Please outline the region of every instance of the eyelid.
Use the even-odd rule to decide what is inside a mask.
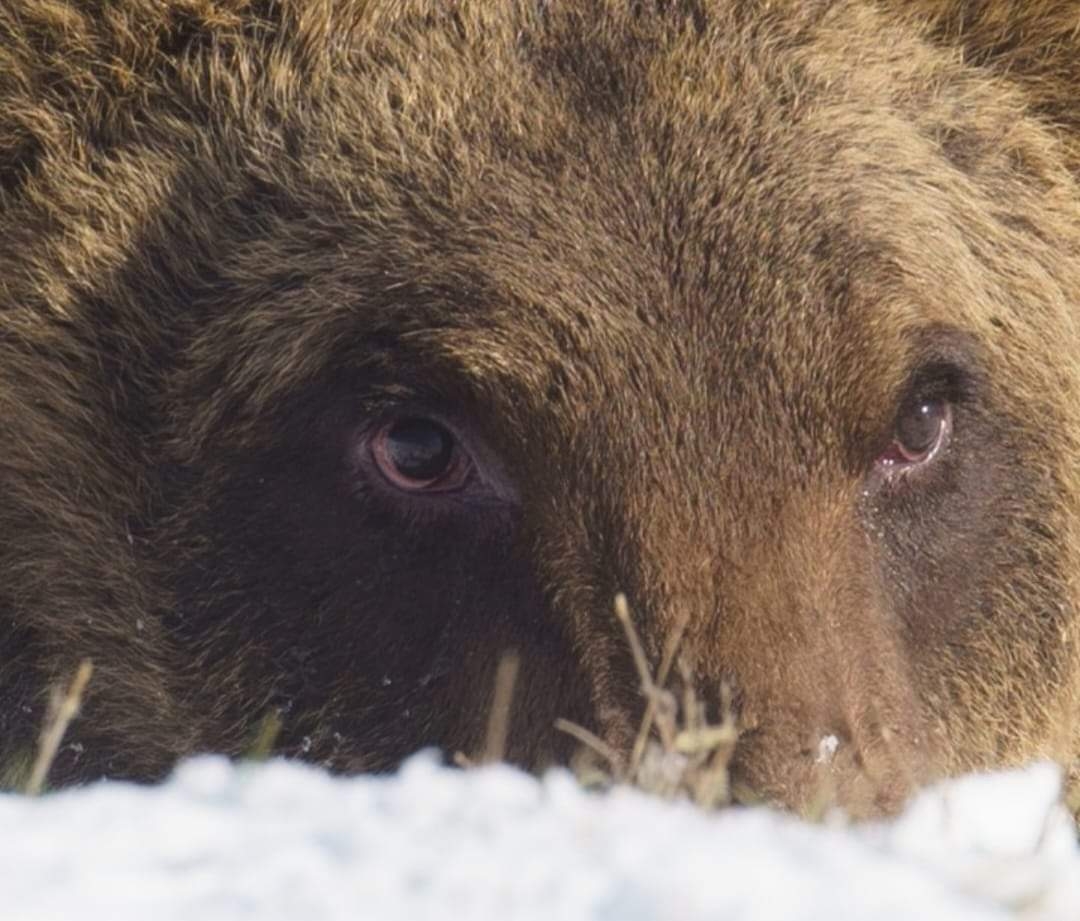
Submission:
[[[943,324],[936,324],[912,331],[909,343],[907,363],[908,370],[899,395],[914,398],[920,395],[960,403],[973,399],[979,388],[981,376],[980,369],[984,364],[984,345],[973,335],[961,329]]]
[[[921,365],[909,378],[906,398],[900,402],[901,407],[930,400],[941,400],[954,404],[966,402],[973,396],[974,382],[968,370],[949,361],[934,361]]]

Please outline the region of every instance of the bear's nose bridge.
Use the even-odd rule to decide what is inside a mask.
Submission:
[[[693,489],[662,488],[649,500],[627,509],[616,545],[617,589],[626,593],[649,657],[657,661],[675,633],[683,633],[682,646],[693,651],[705,670],[719,673],[726,663],[752,656],[755,639],[770,635],[795,649],[819,646],[825,632],[836,629],[839,608],[864,603],[870,585],[858,569],[858,527],[849,491],[822,488],[820,493],[772,492],[759,501],[739,500],[740,492],[698,486]],[[762,490],[773,490],[773,484],[761,483]]]
[[[607,516],[616,525],[613,534],[604,536],[608,552],[601,555],[611,567],[604,581],[627,596],[633,621],[651,661],[658,661],[675,631],[698,631],[716,620],[723,608],[726,577],[739,566],[737,548],[738,536],[726,525],[730,515],[722,495],[703,484],[688,484],[669,475],[665,482],[658,476],[651,479],[651,494],[638,496]]]

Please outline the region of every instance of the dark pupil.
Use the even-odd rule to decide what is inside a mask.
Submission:
[[[441,426],[429,420],[417,418],[403,420],[392,427],[387,434],[387,452],[395,467],[402,476],[419,481],[431,481],[442,475],[451,464],[454,446],[452,436]]]
[[[937,439],[941,426],[943,411],[942,404],[934,399],[917,404],[901,418],[898,429],[898,436],[904,448],[914,454],[926,453],[932,449]]]

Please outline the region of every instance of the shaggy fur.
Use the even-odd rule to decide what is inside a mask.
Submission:
[[[857,813],[893,808],[918,781],[958,771],[1080,754],[1080,201],[1076,184],[1080,5],[935,2],[680,2],[357,3],[346,0],[2,0],[0,29],[0,764],[32,749],[49,691],[88,656],[97,666],[83,710],[54,769],[53,781],[159,776],[179,756],[198,750],[243,751],[266,713],[281,716],[278,750],[345,770],[386,769],[425,744],[474,753],[480,745],[495,663],[509,647],[523,655],[507,754],[534,767],[569,755],[551,722],[570,717],[624,749],[641,713],[636,677],[610,606],[615,591],[628,593],[646,649],[655,660],[684,621],[683,663],[708,701],[732,685],[742,730],[735,776],[772,800],[799,808],[827,784]],[[398,415],[435,417],[457,434],[477,473],[458,494],[405,495],[380,478],[366,446],[373,428]],[[926,398],[952,406],[954,433],[939,457],[903,475],[886,476],[880,463],[906,407]],[[819,740],[833,734],[841,745],[831,764],[819,763]]]

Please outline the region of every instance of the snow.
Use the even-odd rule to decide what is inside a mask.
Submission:
[[[13,921],[222,921],[292,919],[303,921],[426,921],[432,919],[551,921],[670,921],[782,919],[949,919],[1080,920],[1080,852],[1071,820],[1059,804],[1060,774],[1052,765],[1036,765],[1025,771],[960,779],[924,793],[894,822],[852,826],[835,816],[816,826],[764,808],[705,814],[685,803],[664,802],[624,788],[604,795],[584,793],[564,771],[537,780],[503,765],[462,772],[441,767],[431,754],[420,754],[393,777],[332,778],[315,768],[287,762],[235,766],[217,757],[185,762],[165,785],[154,788],[107,782],[38,798],[0,795],[0,915]]]

